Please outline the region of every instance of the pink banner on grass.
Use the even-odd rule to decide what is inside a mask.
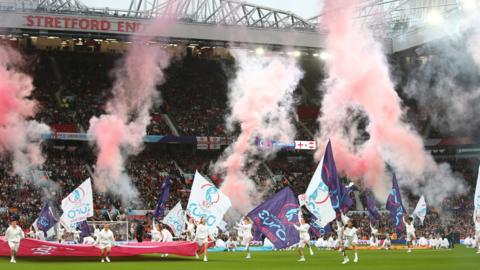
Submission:
[[[97,246],[91,245],[73,245],[61,244],[53,242],[42,241],[31,239],[22,239],[20,243],[20,247],[18,252],[18,256],[58,256],[87,257],[100,256],[100,250]],[[146,254],[169,254],[183,256],[195,256],[195,252],[197,249],[197,244],[192,242],[178,241],[174,242],[170,242],[160,243],[154,242],[132,243],[113,246],[111,252],[111,257],[124,257],[141,255]],[[0,238],[0,256],[10,256],[10,249],[7,242]]]

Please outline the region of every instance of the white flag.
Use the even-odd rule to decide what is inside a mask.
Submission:
[[[218,189],[214,185],[208,181],[197,171],[194,178],[187,207],[187,210],[194,220],[198,221],[203,217],[206,221],[206,225],[211,229],[215,229],[222,221],[224,215],[231,205],[229,198]]]
[[[76,229],[77,222],[81,222],[94,215],[92,186],[90,177],[77,188],[66,197],[62,201],[61,206],[63,213],[60,219],[60,222],[66,230],[70,232]]]
[[[427,205],[423,195],[422,195],[418,202],[416,207],[413,213],[414,218],[415,216],[419,218],[422,224],[423,224],[426,215],[427,209]]]
[[[181,235],[184,229],[185,223],[184,210],[183,210],[180,202],[178,202],[168,213],[163,219],[163,223],[169,226],[172,230],[175,236],[177,236]]]
[[[330,222],[336,218],[336,213],[333,207],[330,199],[328,186],[323,182],[322,176],[323,158],[317,167],[317,168],[310,182],[306,192],[301,201],[305,201],[303,203],[307,208],[317,219],[316,223],[322,227],[324,227]]]
[[[479,172],[477,177],[477,181],[475,194],[474,201],[474,215],[480,215],[480,165],[479,168]],[[476,216],[474,216],[474,219],[476,219]]]

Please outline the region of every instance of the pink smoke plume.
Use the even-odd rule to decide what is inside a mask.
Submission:
[[[40,185],[33,172],[41,166],[45,160],[41,150],[41,135],[51,132],[48,126],[28,119],[36,115],[37,103],[30,98],[34,88],[31,77],[17,69],[24,64],[24,59],[16,50],[4,46],[0,46],[0,156],[7,156],[11,159],[14,173],[24,178],[32,179],[35,184]]]
[[[326,48],[331,57],[327,64],[328,77],[325,84],[326,88],[319,117],[320,129],[318,136],[319,149],[315,156],[318,161],[323,154],[323,146],[331,139],[337,167],[342,172],[358,181],[363,180],[366,185],[373,188],[380,197],[384,197],[390,185],[390,178],[387,174],[387,163],[401,176],[407,181],[402,182],[417,190],[421,187],[435,189],[434,185],[425,178],[438,168],[432,158],[424,149],[422,138],[404,120],[404,112],[401,106],[401,100],[395,90],[389,72],[388,64],[380,43],[375,40],[371,32],[354,19],[354,11],[360,0],[345,1],[327,0],[324,3],[324,15],[321,23],[328,31],[326,42]],[[354,144],[356,132],[349,120],[351,110],[363,111],[369,120],[366,130],[371,137],[361,145]],[[442,167],[442,172],[449,173],[449,168]],[[443,177],[436,174],[435,179]],[[441,182],[450,182],[443,178]]]
[[[161,16],[148,25],[143,34],[134,36],[132,46],[123,60],[119,63],[114,72],[115,78],[113,89],[113,98],[107,103],[106,110],[107,114],[99,117],[93,117],[90,121],[90,126],[88,133],[93,138],[98,149],[98,156],[95,169],[95,187],[102,192],[108,191],[121,197],[123,202],[127,203],[137,199],[138,193],[125,172],[124,165],[126,157],[137,154],[143,147],[143,138],[146,134],[146,129],[150,122],[150,110],[152,106],[160,102],[160,95],[156,88],[157,85],[163,82],[164,78],[163,70],[169,65],[170,58],[167,52],[158,44],[154,42],[154,37],[160,35],[172,22],[165,17]]]
[[[263,57],[248,55],[245,51],[233,50],[231,51],[237,62],[237,74],[235,79],[230,83],[229,104],[231,111],[227,118],[227,126],[230,131],[235,131],[235,125],[239,125],[241,132],[235,141],[227,150],[224,155],[216,164],[216,170],[225,172],[225,178],[221,189],[231,200],[234,208],[245,214],[253,207],[254,200],[258,198],[258,192],[255,185],[251,178],[256,172],[259,163],[253,157],[265,158],[274,153],[274,149],[258,149],[255,143],[255,138],[288,142],[294,140],[295,130],[291,122],[292,94],[303,75],[294,59],[271,55]]]

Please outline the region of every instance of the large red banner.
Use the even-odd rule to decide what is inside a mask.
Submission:
[[[21,240],[19,249],[18,256],[58,256],[87,257],[100,256],[100,249],[93,245],[76,245],[62,244],[51,242],[35,240],[26,238]],[[146,254],[169,254],[183,256],[195,256],[195,252],[197,249],[197,244],[193,242],[177,241],[175,242],[170,242],[160,243],[154,242],[132,243],[113,246],[111,252],[111,256],[116,257],[124,257],[141,255]],[[0,238],[0,256],[10,256],[10,249],[7,242]]]

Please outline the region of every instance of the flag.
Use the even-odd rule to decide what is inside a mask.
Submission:
[[[183,232],[185,225],[185,214],[180,202],[178,202],[168,213],[163,220],[163,223],[169,226],[172,230],[175,236],[180,236]]]
[[[412,215],[415,217],[415,216],[419,218],[422,224],[423,224],[426,215],[427,209],[427,205],[424,196],[422,195],[418,202],[416,207]]]
[[[380,215],[379,213],[374,199],[373,196],[370,191],[366,191],[368,192],[365,192],[366,199],[368,212],[369,213],[370,223],[372,224],[376,223],[380,219]]]
[[[93,216],[94,212],[93,203],[93,195],[92,190],[91,179],[90,178],[86,180],[77,188],[66,197],[62,201],[61,206],[63,213],[60,219],[60,222],[66,230],[70,232],[76,229],[76,224],[85,220],[89,217]]]
[[[476,188],[474,200],[474,213],[478,213],[480,210],[480,165],[479,168],[479,172],[478,172]],[[480,213],[479,214],[480,216]]]
[[[344,185],[340,183],[340,187],[341,193],[340,191],[341,199],[341,204],[340,208],[342,212],[346,214],[349,211],[353,204],[353,201],[351,197],[350,198],[350,194],[353,190],[353,183],[352,183],[348,186],[344,186]]]
[[[293,225],[299,225],[298,219],[299,205],[293,191],[288,187],[286,187],[252,210],[247,216],[252,219],[256,230],[258,230],[270,240],[277,249],[282,249],[296,244],[300,241],[298,232]]]
[[[317,223],[315,219],[313,219],[310,223],[310,233],[315,235],[318,239],[318,237],[322,237],[328,234],[332,231],[331,228],[330,224],[325,225],[327,226],[322,227]]]
[[[153,216],[156,218],[163,216],[165,211],[165,205],[168,200],[171,183],[169,176],[165,177],[163,182],[161,186],[161,189],[157,204],[153,212]]]
[[[46,202],[43,207],[37,220],[36,225],[38,229],[42,231],[46,234],[51,228],[53,228],[57,221],[54,217],[54,216],[48,202]]]
[[[316,148],[316,142],[314,141],[295,141],[295,149],[298,150],[315,150]]]
[[[193,219],[198,221],[202,218],[205,218],[207,226],[211,229],[215,229],[223,219],[224,215],[231,205],[229,198],[218,189],[214,185],[208,181],[197,171],[194,178],[187,207],[187,210]]]
[[[301,205],[305,205],[310,212],[315,216],[320,227],[323,227],[336,218],[336,213],[332,205],[331,198],[328,186],[324,183],[322,175],[323,169],[323,166],[321,165],[326,163],[322,160],[317,167],[306,191],[305,195],[300,195],[299,200]]]
[[[386,209],[390,211],[391,217],[393,221],[397,231],[397,233],[401,233],[404,229],[404,223],[403,219],[406,212],[402,202],[400,191],[395,174],[393,174],[392,184],[392,188],[389,195],[387,200]]]
[[[322,168],[321,173],[321,177],[328,188],[330,196],[331,203],[335,211],[339,212],[341,206],[342,200],[342,191],[336,168],[331,142],[329,141],[326,147],[325,152],[323,159]]]
[[[80,243],[83,242],[83,238],[88,237],[91,235],[91,231],[89,226],[86,220],[84,220],[77,225],[81,232],[80,235]]]

